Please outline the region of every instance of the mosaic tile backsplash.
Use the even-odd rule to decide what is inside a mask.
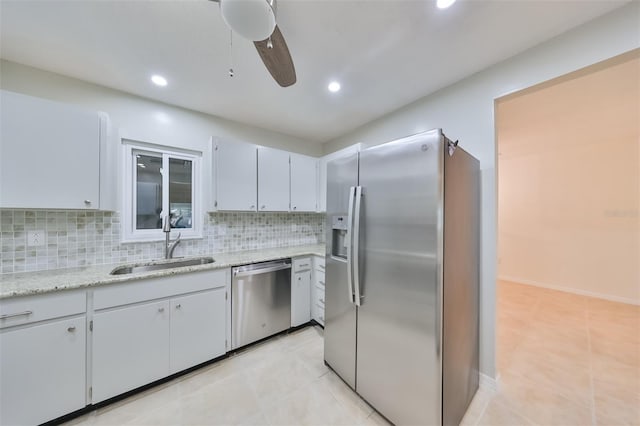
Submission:
[[[121,226],[119,213],[96,211],[57,211],[0,209],[0,273],[48,270],[90,265],[146,261],[162,258],[164,254],[164,242],[121,243]],[[323,243],[324,239],[324,215],[315,213],[224,213],[206,213],[202,239],[184,240],[176,248],[174,256],[212,255],[216,253]],[[27,232],[36,230],[45,232],[44,246],[31,246],[27,245]],[[172,240],[176,233],[172,231]]]

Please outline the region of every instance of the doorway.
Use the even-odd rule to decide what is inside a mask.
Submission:
[[[557,79],[496,100],[498,196],[497,366],[500,379],[500,390],[487,409],[499,410],[513,421],[532,424],[593,425],[640,424],[640,65],[640,51],[636,50]]]

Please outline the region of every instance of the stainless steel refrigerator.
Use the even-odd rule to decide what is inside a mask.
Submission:
[[[444,136],[438,128],[367,149],[355,155],[330,162],[328,166],[326,230],[325,361],[345,382],[387,419],[398,425],[451,425],[459,423],[478,387],[479,205],[479,164],[477,160]]]

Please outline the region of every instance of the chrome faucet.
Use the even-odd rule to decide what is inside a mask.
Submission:
[[[163,231],[165,234],[165,259],[170,259],[173,257],[173,253],[177,245],[181,242],[180,238],[182,233],[179,233],[176,239],[172,242],[170,242],[170,238],[171,226],[169,215],[167,215],[165,219],[163,227]]]

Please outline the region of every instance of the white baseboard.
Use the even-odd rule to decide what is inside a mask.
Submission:
[[[479,373],[479,388],[488,392],[493,393],[497,392],[498,389],[499,375],[495,378],[493,378],[483,373]]]
[[[610,295],[567,287],[530,280],[509,276],[501,276],[497,279],[511,282],[528,285],[549,289],[596,298],[622,303],[639,306],[640,304],[640,300],[636,300],[628,298]]]

